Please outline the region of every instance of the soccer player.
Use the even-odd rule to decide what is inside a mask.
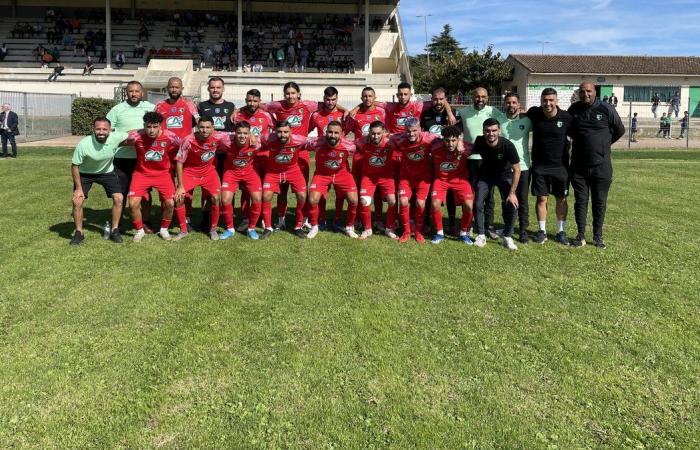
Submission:
[[[112,228],[109,238],[116,243],[122,243],[123,241],[118,228],[123,208],[123,197],[121,191],[120,182],[113,163],[115,155],[121,146],[125,145],[128,134],[124,132],[110,132],[112,126],[108,118],[98,116],[93,123],[93,134],[82,139],[75,148],[72,159],[71,172],[74,187],[72,198],[72,211],[75,227],[75,232],[69,245],[79,245],[84,241],[83,224],[83,203],[87,198],[93,183],[97,183],[103,187],[108,197],[112,197]]]
[[[585,230],[589,196],[592,198],[593,235],[595,246],[601,249],[607,248],[603,238],[603,225],[608,194],[612,180],[611,145],[624,135],[625,128],[615,108],[597,99],[595,85],[590,82],[583,82],[579,88],[580,101],[571,105],[568,111],[573,118],[568,133],[572,140],[571,169],[571,183],[574,190],[575,203],[574,208],[578,234],[572,244],[575,248],[585,246]]]
[[[197,131],[186,138],[182,143],[176,157],[177,187],[175,195],[175,210],[181,229],[175,240],[180,240],[187,236],[186,216],[184,201],[186,195],[190,196],[195,188],[200,186],[204,195],[211,196],[210,223],[209,235],[211,240],[218,240],[219,236],[216,229],[218,223],[220,208],[219,208],[221,184],[214,165],[216,151],[226,151],[230,144],[230,140],[227,134],[213,131],[213,118],[206,116],[201,116],[197,123]]]
[[[225,85],[224,80],[220,77],[213,77],[208,80],[207,90],[209,95],[208,100],[199,103],[197,109],[199,116],[206,115],[212,117],[215,131],[226,132],[233,132],[234,128],[232,118],[235,108],[235,104],[224,99],[223,95],[225,91]]]
[[[497,119],[489,118],[483,122],[483,136],[477,137],[474,146],[474,152],[480,153],[481,161],[477,174],[476,207],[478,211],[476,218],[477,237],[474,243],[478,248],[486,245],[484,208],[485,203],[493,188],[497,187],[501,195],[503,216],[505,227],[503,233],[503,245],[510,250],[518,250],[512,238],[514,223],[518,205],[516,191],[520,175],[519,157],[515,146],[508,140],[500,136],[500,124]]]
[[[570,146],[567,134],[572,118],[568,112],[559,108],[556,89],[547,88],[542,91],[540,100],[541,106],[533,106],[526,112],[533,125],[533,140],[531,160],[531,187],[532,195],[536,197],[536,213],[538,224],[538,230],[534,238],[534,242],[542,244],[547,240],[546,229],[547,208],[548,196],[552,194],[555,198],[557,225],[556,241],[564,245],[570,245],[565,232],[568,208],[567,200],[569,185],[569,150]]]
[[[462,206],[462,213],[460,233],[460,240],[468,245],[473,244],[467,233],[472,221],[473,193],[468,178],[467,163],[468,151],[460,149],[461,130],[455,126],[442,127],[442,138],[432,142],[431,151],[434,173],[434,178],[431,196],[432,206],[432,216],[436,232],[431,242],[436,245],[444,240],[441,206],[446,200],[448,190],[453,192],[456,203]]]
[[[399,177],[399,213],[403,232],[398,242],[404,243],[410,240],[411,233],[410,222],[410,210],[409,203],[414,193],[416,197],[415,212],[415,238],[418,243],[424,243],[425,241],[422,231],[425,212],[425,202],[430,192],[433,170],[429,150],[431,144],[436,138],[435,134],[421,132],[418,118],[413,117],[405,122],[405,132],[391,137],[389,145],[392,149],[401,153],[401,161]]]
[[[518,199],[519,241],[524,244],[529,241],[527,230],[529,223],[529,185],[530,177],[529,172],[530,160],[529,143],[530,133],[532,129],[532,123],[526,114],[520,112],[521,108],[518,94],[512,92],[507,94],[504,99],[506,112],[506,119],[501,125],[501,136],[508,139],[516,148],[520,161],[520,175],[519,182],[516,188],[516,195]]]
[[[127,133],[133,131],[141,129],[143,125],[143,117],[145,113],[154,110],[155,105],[147,101],[143,100],[144,90],[140,82],[136,81],[130,81],[126,87],[127,99],[111,108],[107,115],[112,127],[112,131]],[[127,199],[132,176],[136,163],[136,154],[133,146],[123,146],[118,149],[114,159],[114,170],[119,178],[119,183],[122,190],[122,195],[124,202]],[[145,203],[143,213],[143,217],[149,217],[150,213],[150,207]]]
[[[262,185],[260,178],[254,167],[255,155],[260,144],[251,146],[251,125],[245,121],[240,121],[236,124],[235,137],[226,153],[225,168],[222,185],[222,203],[223,213],[226,229],[220,237],[223,241],[234,235],[233,199],[239,185],[248,192],[250,204],[247,210],[247,236],[255,241],[259,238],[255,228],[261,213]]]
[[[381,218],[382,200],[388,203],[387,218],[387,226],[384,231],[387,236],[393,239],[398,239],[392,226],[396,223],[396,198],[395,194],[396,186],[393,169],[391,165],[391,155],[393,150],[389,146],[389,142],[384,125],[380,120],[370,123],[369,135],[355,140],[357,151],[362,154],[362,177],[360,185],[360,213],[364,229],[360,236],[361,241],[369,238],[372,234],[372,227],[370,209],[372,198],[377,199],[376,193],[379,192],[379,208]]]
[[[262,149],[269,152],[265,176],[263,180],[263,201],[262,210],[265,229],[260,239],[266,239],[272,234],[271,203],[274,194],[281,195],[281,185],[285,184],[291,187],[296,196],[296,220],[294,234],[300,238],[307,238],[302,228],[304,220],[303,212],[306,199],[306,181],[298,162],[298,156],[301,150],[306,148],[307,137],[293,134],[292,129],[287,121],[278,121],[275,125],[275,132],[268,139],[262,138]]]
[[[352,238],[358,238],[354,228],[358,200],[356,184],[348,168],[348,158],[355,149],[355,144],[343,138],[343,127],[339,121],[332,121],[327,125],[325,135],[308,147],[315,152],[315,172],[309,190],[310,217],[311,227],[306,238],[313,239],[319,231],[318,223],[319,209],[318,204],[321,198],[327,194],[331,185],[335,188],[337,197],[348,198],[348,209],[345,228],[345,234]]]
[[[192,101],[186,98],[182,97],[183,89],[183,84],[181,79],[177,77],[171,77],[168,81],[167,86],[168,98],[158,102],[155,107],[155,111],[159,113],[163,116],[164,121],[162,125],[164,129],[171,131],[184,141],[188,136],[192,134],[193,128],[199,117],[199,113],[196,107]]]
[[[171,131],[162,129],[163,116],[156,112],[148,112],[143,116],[144,129],[130,133],[128,143],[134,146],[137,155],[136,164],[129,191],[129,205],[136,233],[133,238],[134,242],[140,242],[145,235],[141,210],[141,202],[143,197],[148,196],[151,189],[156,189],[160,197],[162,208],[162,216],[159,234],[161,238],[167,241],[172,239],[168,230],[173,214],[175,189],[171,173],[172,163],[180,146],[180,138]]]

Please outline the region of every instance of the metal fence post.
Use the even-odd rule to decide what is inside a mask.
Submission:
[[[23,110],[23,114],[25,118],[24,122],[23,131],[24,136],[26,141],[29,137],[27,134],[27,123],[29,119],[28,112],[27,92],[26,94],[26,92],[22,94]]]

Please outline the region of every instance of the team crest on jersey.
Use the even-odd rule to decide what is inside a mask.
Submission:
[[[233,163],[236,167],[240,167],[240,168],[248,166],[247,165],[247,161],[243,159],[237,159],[233,161]]]
[[[303,114],[303,108],[299,108],[298,111],[299,114]]]
[[[159,162],[163,160],[163,154],[155,150],[149,150],[145,155],[145,160],[148,161],[152,161]]]
[[[224,113],[227,114],[228,114],[229,111],[228,108],[224,108]]]
[[[334,169],[336,170],[340,168],[341,164],[339,161],[333,160],[329,160],[325,162],[326,167],[331,168],[329,169]]]
[[[185,109],[181,107],[180,109],[179,107],[179,111],[180,113],[184,113],[185,111]]]
[[[183,128],[183,123],[184,121],[182,116],[171,116],[166,119],[166,128],[172,129],[173,128]]]
[[[369,165],[373,167],[382,167],[384,166],[386,161],[386,157],[372,156],[368,159],[368,161]]]
[[[596,119],[598,120],[602,120],[602,116],[603,118],[602,114],[596,114]]]
[[[335,151],[331,151],[329,154],[329,155],[331,158],[335,158],[336,157],[336,153]]]
[[[440,116],[436,116],[435,120],[436,120],[437,123],[441,123],[442,121],[442,117]]]
[[[170,111],[172,113],[173,113],[177,112],[177,108],[176,107],[172,107]]]
[[[220,108],[215,108],[214,111],[216,114],[220,113]]]
[[[520,126],[519,124],[519,128],[520,130],[524,130],[525,128],[525,126],[521,124]]]
[[[165,141],[161,141],[160,144],[161,147],[164,148],[166,147],[167,143]]]
[[[215,155],[215,152],[211,151],[206,151],[208,152],[204,152],[201,156],[201,160],[204,162],[207,162],[212,159]]]
[[[453,162],[442,162],[440,165],[440,170],[445,172],[452,171],[456,170],[457,166],[457,164]]]
[[[288,122],[291,128],[296,128],[301,126],[303,120],[303,116],[292,115],[287,118],[287,122]]]
[[[253,156],[253,152],[252,151],[248,151],[250,152],[247,152],[247,156]]]
[[[424,156],[422,152],[412,152],[407,154],[408,159],[412,160],[413,161],[420,161],[424,159]]]
[[[561,121],[557,121],[556,124],[558,128],[561,128],[563,126],[563,122]]]
[[[275,157],[275,161],[278,163],[285,164],[289,164],[293,158],[293,156],[288,154],[279,154]]]

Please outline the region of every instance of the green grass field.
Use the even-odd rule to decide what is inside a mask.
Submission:
[[[84,247],[71,248],[69,149],[34,149],[21,152],[17,160],[0,161],[0,262],[0,448],[368,448],[698,448],[700,444],[700,241],[697,230],[700,214],[695,198],[700,188],[700,151],[624,151],[615,153],[615,175],[606,224],[607,250],[528,244],[512,254],[493,242],[481,250],[451,241],[439,246],[395,243],[379,235],[364,243],[326,232],[307,242],[281,232],[268,241],[252,242],[239,235],[226,242],[210,242],[201,234],[173,244],[150,237],[139,245],[128,242],[120,246],[102,240],[99,229],[108,216],[108,201],[97,187],[87,202],[88,233]]]

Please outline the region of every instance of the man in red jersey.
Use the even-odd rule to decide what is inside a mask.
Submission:
[[[261,94],[259,90],[255,89],[251,89],[246,94],[245,101],[246,105],[238,111],[236,119],[238,122],[245,121],[250,125],[250,134],[258,138],[258,143],[262,137],[267,139],[274,126],[274,120],[270,114],[259,107],[261,102]],[[264,179],[266,165],[269,152],[261,148],[255,154],[253,166],[260,179]],[[243,214],[243,218],[237,230],[241,232],[248,230],[248,208],[250,204],[248,192],[244,190],[241,199],[241,210]]]
[[[211,196],[210,221],[209,235],[212,240],[220,239],[216,230],[219,217],[219,207],[221,184],[215,167],[216,151],[226,151],[230,144],[230,138],[227,134],[214,131],[212,118],[208,116],[201,116],[197,123],[197,131],[186,138],[182,143],[176,157],[177,185],[175,197],[175,211],[182,230],[174,239],[179,240],[187,236],[186,217],[184,202],[186,194],[191,196],[192,191],[198,186],[202,187],[203,195]]]
[[[250,204],[247,211],[247,235],[250,239],[257,240],[258,236],[255,228],[261,212],[262,188],[261,180],[254,168],[255,155],[260,144],[251,145],[251,126],[245,121],[239,121],[235,127],[235,137],[232,141],[224,163],[224,174],[221,187],[222,191],[222,207],[226,230],[221,234],[220,239],[225,240],[233,236],[235,232],[233,212],[233,201],[234,195],[240,184],[247,193],[250,199]]]
[[[306,200],[306,181],[298,163],[299,152],[306,147],[307,137],[294,135],[290,126],[286,121],[278,121],[275,126],[275,133],[268,138],[262,140],[262,146],[264,150],[269,151],[269,155],[263,185],[263,219],[265,223],[265,229],[260,239],[267,239],[273,231],[271,219],[272,209],[271,201],[274,194],[281,195],[281,186],[285,184],[290,185],[297,198],[296,213],[295,235],[301,238],[307,237],[302,228],[304,219],[303,211]]]
[[[147,112],[144,116],[144,129],[132,132],[127,140],[129,144],[134,146],[136,153],[136,164],[129,190],[129,205],[136,233],[133,240],[138,243],[144,238],[145,234],[141,209],[142,198],[148,196],[151,189],[157,189],[161,200],[162,214],[159,236],[165,240],[172,240],[168,228],[172,220],[174,204],[175,189],[171,172],[172,162],[180,146],[180,139],[174,133],[162,129],[163,116],[156,112]]]
[[[455,205],[462,205],[462,213],[460,233],[460,241],[472,246],[472,242],[468,235],[468,231],[472,220],[473,194],[469,180],[467,167],[468,151],[460,149],[461,132],[457,126],[447,126],[442,129],[442,138],[432,142],[431,151],[434,173],[433,189],[431,194],[432,204],[432,217],[436,231],[431,243],[438,244],[444,240],[444,236],[442,220],[442,206],[446,201],[448,190],[452,192],[455,199]]]
[[[433,134],[421,131],[419,120],[412,117],[405,122],[406,132],[392,136],[389,144],[391,148],[401,153],[401,161],[399,177],[399,213],[403,229],[403,233],[399,240],[402,244],[410,239],[411,232],[410,225],[410,198],[415,194],[416,198],[414,219],[415,223],[415,239],[419,244],[425,241],[422,232],[424,216],[425,203],[430,190],[433,169],[430,159],[429,149],[431,144],[437,137]]]
[[[155,110],[163,116],[164,120],[162,125],[164,129],[168,130],[176,134],[182,141],[192,133],[193,129],[193,124],[197,122],[199,115],[197,108],[193,102],[187,99],[182,97],[183,85],[181,78],[173,77],[168,80],[167,89],[169,98],[164,100],[159,101],[156,105]]]
[[[377,191],[379,195],[379,211],[382,211],[382,199],[388,203],[387,220],[388,225],[384,234],[393,239],[398,239],[393,229],[393,225],[396,221],[396,205],[394,172],[391,166],[391,156],[392,150],[388,144],[389,139],[385,133],[384,124],[378,120],[370,124],[368,136],[358,138],[355,142],[357,149],[356,153],[361,153],[362,175],[359,192],[360,198],[360,213],[364,228],[360,237],[363,241],[372,235],[371,213],[369,208],[373,198],[377,201]]]
[[[348,168],[348,158],[355,150],[355,144],[343,138],[343,129],[340,121],[332,121],[327,125],[325,135],[311,145],[310,149],[315,151],[315,172],[309,190],[310,217],[311,225],[307,238],[311,239],[315,237],[319,230],[318,224],[319,210],[318,204],[321,198],[327,194],[331,185],[335,188],[337,197],[346,198],[349,203],[345,229],[345,233],[352,238],[358,237],[354,230],[354,224],[358,202],[357,189],[353,178]]]

